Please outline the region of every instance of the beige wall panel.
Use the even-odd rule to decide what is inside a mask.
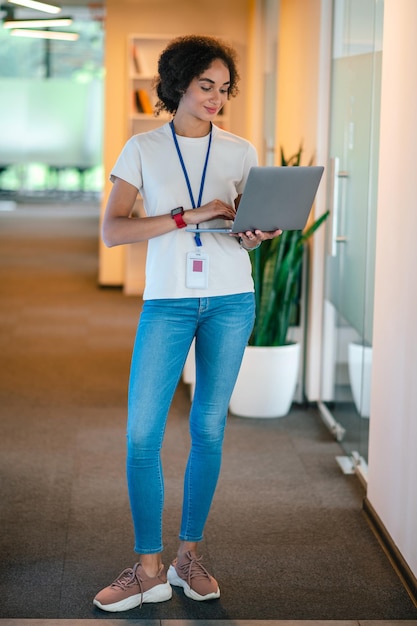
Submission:
[[[285,153],[289,156],[298,150],[301,140],[304,146],[304,165],[317,151],[317,128],[320,38],[321,0],[281,0],[279,23],[278,78],[277,135],[276,145],[284,147]]]

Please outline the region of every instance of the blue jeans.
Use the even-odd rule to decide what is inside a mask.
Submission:
[[[139,323],[132,357],[129,387],[127,437],[127,470],[128,488],[135,535],[135,551],[142,554],[157,553],[163,551],[162,530],[162,517],[164,502],[164,481],[160,454],[169,410],[192,341],[195,336],[196,368],[196,386],[189,419],[191,447],[185,473],[182,518],[179,539],[192,542],[201,540],[220,471],[223,438],[229,402],[254,321],[255,309],[253,292],[235,295],[203,298],[152,300],[145,301]]]

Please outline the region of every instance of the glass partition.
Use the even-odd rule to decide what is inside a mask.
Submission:
[[[368,454],[368,436],[370,413],[370,383],[372,363],[372,331],[378,160],[380,91],[382,53],[383,0],[337,0],[334,5],[332,77],[331,98],[329,185],[328,194],[331,213],[328,231],[324,312],[324,336],[322,378],[322,405],[336,423],[338,436],[348,456],[365,466]]]
[[[84,192],[89,198],[100,194],[103,186],[102,148],[103,124],[103,89],[104,79],[103,56],[104,33],[101,22],[93,20],[87,8],[73,7],[70,12],[75,18],[71,29],[79,33],[79,41],[70,42],[12,37],[8,29],[0,28],[0,197],[17,199],[21,197],[47,194],[56,196],[73,192],[78,196]],[[14,18],[27,18],[24,9],[14,8]]]

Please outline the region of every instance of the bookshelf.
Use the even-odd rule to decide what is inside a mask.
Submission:
[[[153,82],[157,72],[158,59],[161,52],[167,44],[173,37],[164,35],[132,34],[128,35],[127,50],[128,91],[127,98],[128,105],[127,118],[127,137],[157,128],[166,122],[169,118],[168,114],[153,115],[157,97],[153,89]],[[147,241],[126,245],[124,280],[124,294],[129,295],[143,295],[145,284],[145,269],[147,246]],[[133,213],[144,216],[142,200],[139,196]]]
[[[157,98],[153,88],[153,82],[156,75],[159,55],[173,36],[140,34],[130,34],[128,38],[128,136],[156,128],[166,122],[169,118],[168,114],[161,114],[157,117],[154,116],[154,108]]]

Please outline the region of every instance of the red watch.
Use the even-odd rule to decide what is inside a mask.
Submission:
[[[183,207],[178,207],[172,210],[171,211],[171,216],[174,221],[175,221],[178,228],[183,228],[187,226],[186,222],[183,219],[184,210]]]

